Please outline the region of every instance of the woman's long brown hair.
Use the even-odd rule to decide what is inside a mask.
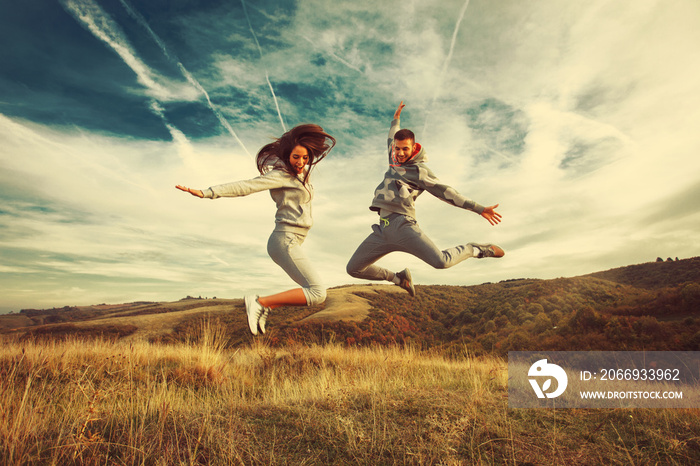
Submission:
[[[282,168],[293,176],[297,175],[289,160],[292,149],[298,145],[307,149],[309,157],[308,163],[309,169],[306,173],[303,182],[306,184],[311,168],[324,158],[336,143],[335,139],[324,131],[322,127],[314,124],[303,124],[293,128],[274,141],[262,147],[257,154],[256,162],[259,172],[263,174],[275,167]],[[283,162],[283,167],[279,166],[277,160]]]

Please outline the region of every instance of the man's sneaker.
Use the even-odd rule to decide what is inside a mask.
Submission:
[[[402,271],[395,274],[400,280],[399,286],[407,291],[413,298],[415,295],[415,290],[412,281],[410,270],[407,268]]]
[[[483,244],[469,243],[473,248],[477,248],[479,251],[477,258],[486,258],[490,257],[497,258],[503,257],[505,254],[504,250],[498,246],[493,244]]]
[[[263,307],[263,311],[258,321],[258,324],[260,329],[263,334],[265,334],[266,330],[266,321],[271,309],[268,307]]]
[[[244,298],[249,327],[250,330],[253,335],[258,335],[258,323],[261,316],[263,312],[263,307],[258,301],[258,296],[252,295],[248,295],[244,297]]]

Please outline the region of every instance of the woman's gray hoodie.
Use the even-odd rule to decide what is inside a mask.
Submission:
[[[305,185],[302,181],[304,174],[295,176],[276,166],[264,174],[252,179],[233,182],[215,186],[203,190],[204,197],[214,199],[221,197],[238,197],[266,190],[270,190],[270,194],[277,206],[277,211],[275,217],[276,226],[274,231],[286,231],[306,235],[313,224],[311,204],[313,197],[313,187],[309,181]]]

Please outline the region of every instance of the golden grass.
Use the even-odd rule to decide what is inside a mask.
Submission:
[[[506,363],[498,358],[447,357],[410,348],[344,348],[337,345],[272,348],[260,338],[248,347],[234,351],[226,349],[226,337],[216,321],[203,321],[197,341],[176,345],[95,341],[29,342],[5,341],[0,348],[0,460],[5,464],[369,464],[692,464],[700,460],[699,418],[696,410],[512,410],[508,408]]]

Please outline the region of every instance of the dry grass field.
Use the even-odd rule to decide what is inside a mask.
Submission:
[[[700,417],[697,410],[516,410],[508,408],[506,363],[497,357],[447,356],[410,347],[344,347],[336,344],[271,347],[263,337],[237,349],[227,348],[227,338],[216,318],[202,321],[197,335],[189,342],[167,345],[138,340],[21,340],[5,335],[0,348],[0,461],[4,464],[170,465],[287,464],[440,464],[444,465],[473,464],[697,464],[700,460]]]

